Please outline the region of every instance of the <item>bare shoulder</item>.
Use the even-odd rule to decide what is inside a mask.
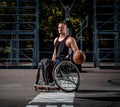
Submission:
[[[74,37],[70,36],[69,36],[67,40],[70,42],[75,42],[76,41]]]
[[[66,42],[66,45],[74,51],[78,49],[77,43],[74,37],[70,36],[69,36]]]
[[[57,36],[54,40],[54,44],[55,44],[58,38]]]

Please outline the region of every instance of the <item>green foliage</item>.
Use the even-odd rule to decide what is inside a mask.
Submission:
[[[57,36],[57,25],[61,20],[65,20],[65,11],[63,6],[61,5],[60,0],[40,0],[40,29],[44,32],[45,36],[44,35],[43,41],[46,41],[44,40],[48,38],[50,39],[48,40],[56,38],[54,37]],[[85,11],[89,9],[85,9],[90,7],[87,7],[83,6],[86,5],[90,2],[86,2],[85,0],[76,0],[73,5],[71,4],[70,6],[72,5],[72,7],[70,13],[70,20],[72,24],[74,34],[77,34],[80,30],[79,26],[80,26],[81,21],[88,15],[88,11]],[[71,3],[73,3],[73,0],[69,0],[70,4]],[[63,5],[65,6],[64,3]],[[50,37],[52,38],[49,38]]]
[[[65,12],[64,8],[61,4],[61,3],[59,2],[64,0],[39,0],[39,20],[40,38],[40,43],[53,42],[54,38],[58,35],[57,32],[57,25],[61,20],[65,20]],[[92,17],[92,7],[91,9],[92,3],[88,1],[90,0],[75,0],[75,1],[73,5],[71,4],[72,6],[70,13],[70,20],[72,24],[73,32],[74,37],[80,30],[80,24],[83,19],[88,15],[91,19]],[[14,8],[17,4],[16,0],[12,0],[8,2],[9,1],[3,0],[1,1],[0,2],[0,6],[7,7],[11,6],[11,8],[7,9],[2,8],[1,10],[0,8],[0,13],[3,14],[15,14],[16,12],[15,8]],[[88,36],[88,31],[91,31],[91,27],[88,28],[90,29],[86,29],[83,34],[84,38],[84,42],[88,42],[92,38],[90,34]],[[24,9],[20,8],[19,12],[21,13],[19,14],[29,14],[29,13],[33,14],[35,13],[35,9],[29,10],[31,9]],[[23,16],[19,17],[24,21],[24,20],[28,22],[33,22],[35,21],[35,17],[31,16]],[[25,30],[29,30],[33,29],[31,27],[24,24],[23,23],[20,27],[20,29]],[[19,5],[22,6],[31,6],[35,4],[29,4],[32,2],[29,2],[26,0]],[[2,19],[0,17],[0,21],[4,21],[7,22],[7,20],[12,21],[13,21],[13,17],[9,16]],[[8,26],[8,27],[3,24],[0,24],[0,29],[11,29],[13,28]],[[68,4],[68,2],[67,1],[70,3],[73,3],[73,0],[68,0],[66,0],[66,4]],[[92,23],[92,20],[89,20],[89,27]],[[19,0],[19,4],[20,2],[20,0]],[[64,4],[62,5],[66,6]],[[33,26],[35,25],[30,25]],[[65,2],[61,2],[63,3]]]

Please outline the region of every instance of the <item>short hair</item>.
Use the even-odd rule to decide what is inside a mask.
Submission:
[[[59,25],[60,23],[63,24],[68,25],[66,24],[68,23],[64,20],[65,21],[60,21]]]

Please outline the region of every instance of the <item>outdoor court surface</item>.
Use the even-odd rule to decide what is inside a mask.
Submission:
[[[37,71],[37,69],[0,69],[0,107],[120,107],[120,71],[117,69],[105,69],[87,68],[83,68],[83,72],[81,73],[80,74],[81,80],[81,84],[78,91],[76,92],[67,93],[59,90],[51,91],[47,92],[49,91],[39,92],[41,91],[36,92],[34,89],[33,85],[35,80],[35,75]]]

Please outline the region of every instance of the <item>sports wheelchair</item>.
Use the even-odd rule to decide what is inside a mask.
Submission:
[[[53,79],[55,83],[56,86],[60,89],[66,92],[72,92],[78,90],[78,89],[80,85],[80,72],[78,68],[73,62],[71,59],[71,55],[67,55],[63,60],[59,61],[58,61],[54,64],[53,71]],[[41,84],[41,83],[42,82],[38,83]]]

